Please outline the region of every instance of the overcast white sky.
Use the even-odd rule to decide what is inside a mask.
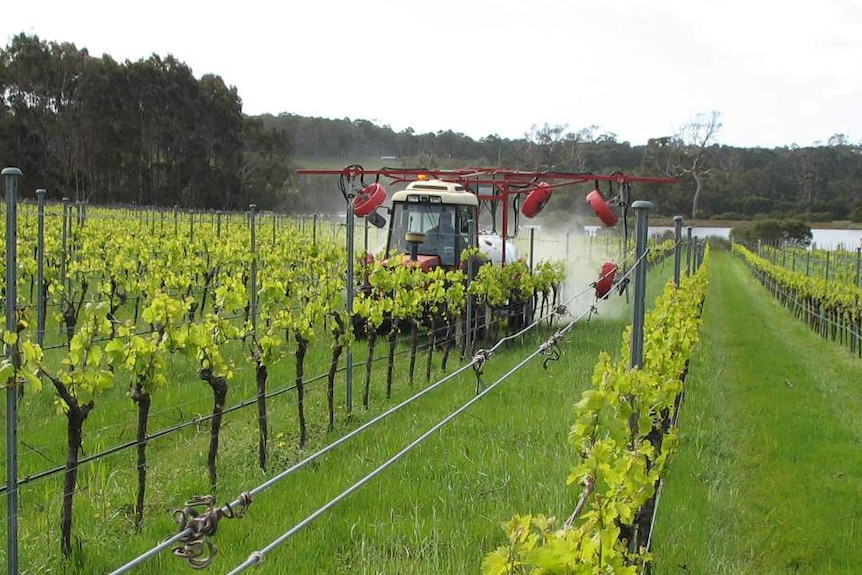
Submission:
[[[807,146],[841,132],[853,142],[862,142],[862,0],[442,0],[419,2],[408,0],[316,0],[213,2],[151,0],[144,2],[41,0],[8,2],[0,15],[0,38],[6,46],[16,33],[36,34],[43,40],[73,43],[97,56],[107,53],[120,62],[170,54],[189,65],[197,77],[213,72],[238,89],[245,114],[287,113],[332,118],[367,119],[399,131],[411,126],[418,133],[451,129],[478,139],[492,134],[519,139],[534,125],[562,125],[573,131],[593,125],[633,144],[644,144],[649,137],[671,135],[699,112],[720,111],[723,125],[717,141],[736,146]]]

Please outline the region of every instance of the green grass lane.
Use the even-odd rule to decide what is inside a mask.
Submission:
[[[862,363],[843,348],[823,340],[794,319],[767,294],[738,259],[727,253],[715,253],[711,263],[710,286],[704,308],[703,339],[692,362],[680,419],[681,445],[668,470],[653,540],[656,574],[862,573],[862,417]]]

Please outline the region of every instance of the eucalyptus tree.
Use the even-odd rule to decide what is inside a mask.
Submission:
[[[672,136],[651,139],[647,149],[647,154],[656,168],[666,175],[678,178],[688,176],[694,180],[695,188],[691,204],[691,218],[697,218],[700,198],[703,190],[704,180],[711,172],[727,168],[722,168],[718,147],[715,145],[718,133],[721,129],[720,112],[713,111],[705,113],[700,113],[679,128],[676,134]]]

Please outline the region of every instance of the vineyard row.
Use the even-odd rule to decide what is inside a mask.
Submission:
[[[755,276],[783,306],[789,309],[795,317],[803,321],[814,331],[823,337],[836,341],[845,346],[853,353],[862,357],[862,288],[853,283],[831,281],[822,275],[812,276],[800,271],[793,271],[764,257],[758,255],[741,244],[734,244],[734,252],[744,260]]]
[[[701,312],[707,286],[708,250],[701,266],[678,286],[671,281],[645,321],[644,366],[634,369],[626,360],[614,360],[607,352],[601,355],[595,369],[592,388],[586,391],[576,407],[576,419],[568,438],[579,458],[566,481],[582,490],[569,517],[561,524],[544,514],[517,515],[503,525],[509,541],[486,556],[482,565],[484,575],[502,575],[556,573],[608,573],[636,575],[650,562],[649,545],[656,494],[661,476],[679,439],[675,423],[689,358],[698,339]],[[623,357],[629,351],[631,334],[631,329],[624,336]]]

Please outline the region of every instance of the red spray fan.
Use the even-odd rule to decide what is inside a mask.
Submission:
[[[603,196],[598,188],[595,189],[586,196],[586,200],[599,218],[606,226],[611,227],[617,223],[618,219]]]
[[[595,295],[597,299],[606,299],[613,287],[615,274],[618,268],[614,262],[606,261],[602,265],[599,277],[595,284]]]
[[[529,218],[535,217],[545,206],[549,200],[552,194],[552,188],[547,182],[539,182],[536,186],[528,195],[521,208],[523,215]]]

